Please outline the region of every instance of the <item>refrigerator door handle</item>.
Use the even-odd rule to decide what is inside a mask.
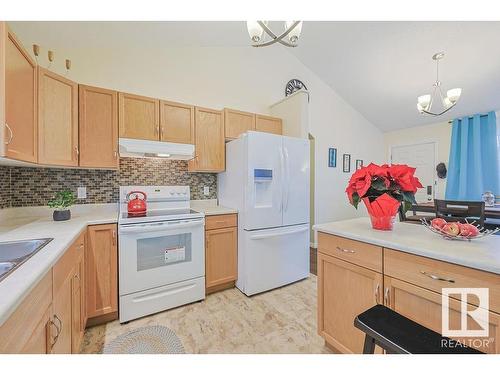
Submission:
[[[280,210],[279,208],[280,213],[283,212],[284,202],[284,192],[285,186],[284,188],[285,183],[284,174],[285,169],[285,165],[284,156],[283,147],[280,147],[280,151],[279,149],[280,155],[280,167],[281,171],[282,189],[281,199],[280,206]]]
[[[250,238],[252,240],[256,240],[269,238],[293,234],[305,232],[309,230],[310,229],[306,226],[307,227],[301,226],[303,227],[298,228],[280,231],[268,232],[270,233],[257,234],[251,235]]]
[[[285,203],[284,204],[284,211],[288,210],[288,206],[290,191],[290,185],[289,187],[290,181],[290,162],[289,157],[288,150],[285,145],[284,147],[285,165],[285,173],[284,171],[285,179],[285,185],[286,193],[284,196]]]

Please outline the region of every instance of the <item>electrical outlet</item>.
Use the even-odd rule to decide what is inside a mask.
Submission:
[[[204,195],[207,196],[210,194],[209,188],[208,186],[204,186],[203,191]]]
[[[78,187],[77,192],[77,198],[80,199],[86,199],[87,197],[86,187]]]

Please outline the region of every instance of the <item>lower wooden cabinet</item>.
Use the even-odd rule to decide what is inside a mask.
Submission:
[[[380,302],[383,285],[383,279],[382,274],[344,261],[322,253],[318,253],[318,332],[329,344],[342,353],[361,353],[363,348],[364,334],[353,325],[354,318],[360,313]]]
[[[438,293],[425,289],[409,283],[386,276],[384,279],[384,288],[385,304],[395,311],[420,324],[436,332],[442,332],[442,295]],[[477,337],[454,337],[452,338],[466,344],[472,345],[478,350],[488,353],[500,353],[500,315],[489,311],[489,338]],[[449,298],[449,321],[450,329],[460,329],[461,325],[461,312],[460,301]],[[468,316],[467,325],[469,329],[480,329],[479,325]],[[470,311],[477,309],[475,306],[468,304],[466,309]]]
[[[117,259],[117,228],[116,224],[105,224],[103,225],[93,225],[88,227],[87,234],[87,242],[85,262],[86,276],[86,312],[90,323],[95,321],[99,323],[106,320],[98,320],[104,316],[109,316],[111,320],[117,318],[113,314],[117,314],[118,308]]]
[[[419,256],[412,255],[335,236],[322,233],[318,236],[318,332],[325,340],[328,345],[343,353],[362,353],[364,334],[353,325],[354,317],[376,304],[383,304],[412,320],[438,333],[442,332],[442,287],[480,287],[489,289],[490,302],[488,314],[489,322],[489,337],[451,337],[462,343],[487,353],[500,353],[500,316],[495,309],[499,306],[498,297],[498,275],[454,265],[444,262]],[[461,302],[455,294],[449,297],[449,328],[455,330],[463,328],[461,320]],[[476,300],[472,297],[467,304],[467,311],[478,309]],[[481,327],[469,316],[467,322],[468,329],[478,329]],[[380,262],[383,258],[383,269]],[[433,275],[441,275],[439,279]],[[362,252],[365,256],[359,257]]]
[[[51,344],[56,331],[51,324],[52,310],[52,271],[49,271],[38,283],[19,306],[6,321],[0,327],[0,353],[23,353],[38,354],[49,353],[51,349]]]
[[[237,222],[236,215],[222,215],[210,216],[206,219],[205,246],[205,264],[206,290],[207,294],[220,290],[233,287],[234,283],[237,278]]]

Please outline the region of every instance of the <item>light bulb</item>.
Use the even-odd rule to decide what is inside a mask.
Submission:
[[[254,43],[258,43],[261,40],[263,32],[263,28],[261,27],[257,21],[247,21],[247,29],[250,37]]]
[[[427,94],[418,97],[418,103],[423,109],[427,109],[431,101],[431,95]]]
[[[462,89],[460,88],[454,88],[447,91],[447,97],[452,104],[455,104],[458,100],[460,98]]]
[[[420,103],[417,103],[417,108],[420,113],[423,113],[423,109],[424,110],[422,106],[421,107]]]
[[[300,21],[298,25],[292,30],[290,32],[287,36],[290,42],[293,44],[297,43],[298,40],[300,36],[302,27],[302,21]],[[285,31],[289,29],[296,21],[285,21]]]
[[[443,104],[445,108],[447,108],[451,107],[454,103],[447,97],[446,96],[443,100]]]

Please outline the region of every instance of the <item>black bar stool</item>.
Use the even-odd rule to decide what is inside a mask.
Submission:
[[[364,343],[363,354],[373,354],[375,349],[375,344],[384,349],[390,354],[484,354],[473,348],[463,346],[459,342],[443,337],[439,334],[413,321],[382,305],[377,305],[356,316],[353,325],[366,334]]]

